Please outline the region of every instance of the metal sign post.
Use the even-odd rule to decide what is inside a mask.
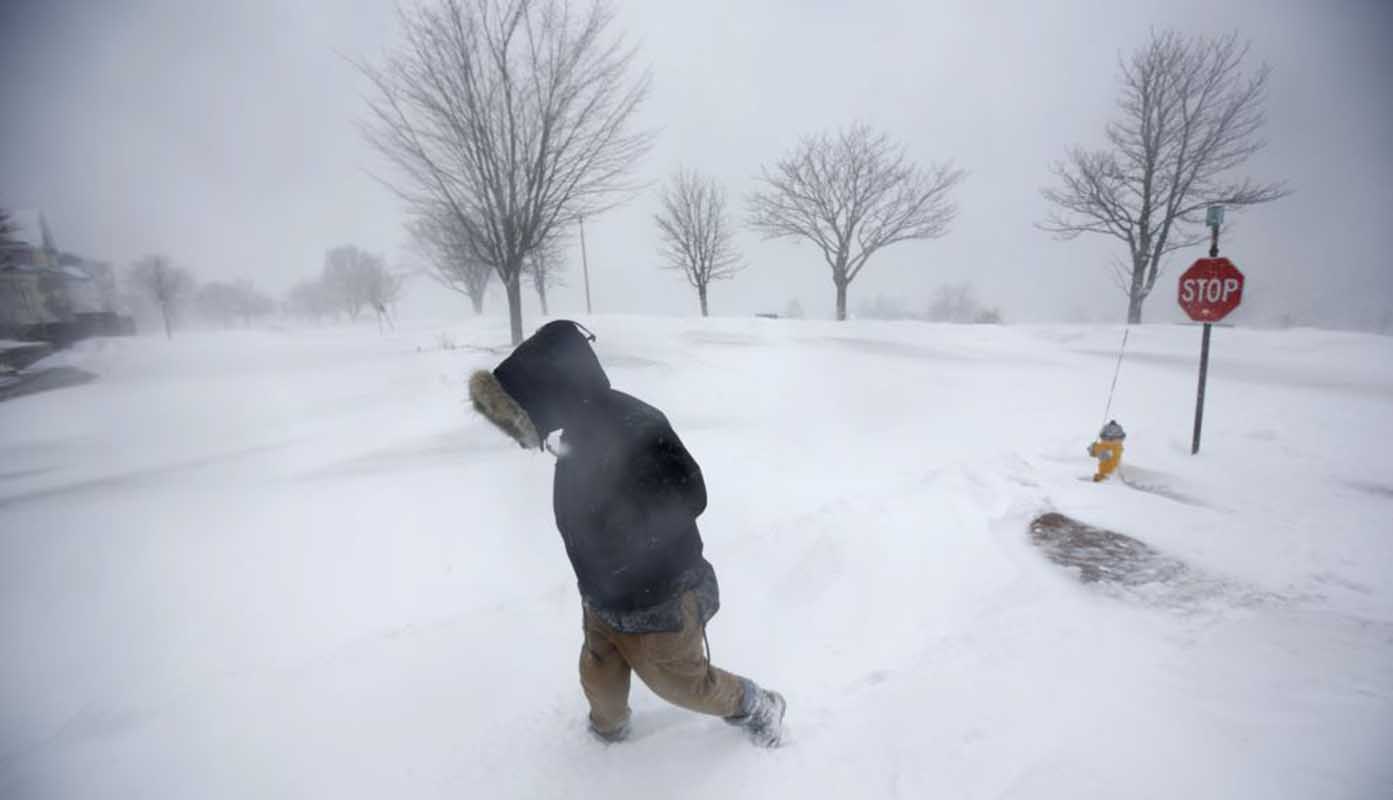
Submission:
[[[1241,302],[1245,278],[1230,261],[1219,257],[1219,235],[1225,212],[1224,206],[1212,206],[1207,209],[1206,223],[1211,229],[1211,243],[1208,259],[1199,259],[1180,276],[1178,301],[1192,320],[1203,322],[1203,330],[1192,443],[1192,455],[1199,453],[1201,439],[1211,337],[1213,323],[1221,319],[1237,307]]]
[[[1192,440],[1192,456],[1199,452],[1200,447],[1211,335],[1213,323],[1205,322],[1203,328],[1201,355],[1197,392],[1197,399]],[[1211,229],[1211,244],[1209,252],[1210,258],[1218,258],[1218,247],[1219,233],[1224,217],[1224,206],[1212,206],[1207,209],[1206,220]]]
[[[1202,428],[1207,376],[1212,324],[1206,322],[1203,326],[1202,344],[1198,382],[1196,409],[1195,413],[1192,443],[1192,455],[1199,453]]]

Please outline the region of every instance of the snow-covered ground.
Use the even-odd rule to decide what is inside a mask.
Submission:
[[[371,327],[92,342],[51,359],[101,374],[97,383],[0,403],[0,796],[7,798],[536,797],[1373,798],[1393,795],[1393,340],[1337,332],[1216,330],[1203,453],[1188,455],[1199,331],[1189,326],[1134,328],[1112,413],[1129,431],[1124,467],[1132,484],[1092,485],[1085,448],[1100,422],[1121,329],[603,318],[588,320],[614,384],[663,408],[704,469],[712,502],[700,525],[723,588],[723,609],[709,628],[713,660],[787,694],[789,745],[761,752],[721,722],[669,708],[635,683],[636,738],[608,749],[588,739],[576,674],[581,612],[550,510],[551,456],[522,452],[471,412],[464,395],[468,371],[498,361],[505,330],[497,321],[452,326],[456,350],[440,349],[440,327],[419,326],[382,337]],[[1134,536],[1193,568],[1184,582],[1126,590],[1084,585],[1032,547],[1026,525],[1047,509]]]

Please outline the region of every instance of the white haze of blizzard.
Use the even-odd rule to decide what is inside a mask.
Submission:
[[[59,358],[100,373],[100,382],[0,404],[0,794],[7,797],[887,797],[1373,797],[1393,792],[1393,590],[1386,581],[1392,560],[1393,458],[1381,445],[1393,428],[1393,341],[1317,331],[1217,331],[1204,453],[1188,456],[1197,329],[1136,327],[1113,411],[1129,432],[1126,465],[1181,499],[1078,480],[1093,467],[1082,450],[1098,424],[1120,330],[607,318],[588,320],[614,384],[664,408],[704,469],[712,502],[701,528],[723,586],[723,609],[709,629],[714,660],[786,692],[790,744],[759,752],[723,723],[666,707],[635,683],[636,739],[606,750],[586,738],[574,666],[579,646],[579,601],[550,513],[551,456],[521,452],[473,414],[464,399],[467,372],[498,360],[504,328],[489,321],[451,328],[462,349],[440,351],[437,328],[421,326],[382,337],[369,327],[93,342]],[[1026,521],[1050,508],[1128,533],[1192,564],[1208,581],[1200,588],[1121,597],[1084,587],[1030,547]]]

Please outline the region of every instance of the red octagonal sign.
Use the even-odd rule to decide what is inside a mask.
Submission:
[[[1244,282],[1244,276],[1227,258],[1200,258],[1180,276],[1178,301],[1181,306],[1193,321],[1212,323],[1221,320],[1241,304]]]

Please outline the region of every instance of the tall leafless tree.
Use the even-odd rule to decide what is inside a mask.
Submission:
[[[561,276],[565,268],[566,240],[558,233],[554,233],[526,256],[525,272],[530,277],[538,296],[541,312],[545,316],[549,314],[547,293],[549,289],[564,285]]]
[[[892,143],[888,136],[858,124],[833,135],[826,133],[804,139],[795,151],[762,173],[763,188],[750,197],[749,225],[769,239],[787,237],[807,238],[817,246],[831,270],[836,293],[837,320],[845,320],[847,289],[875,253],[889,245],[908,240],[938,238],[945,234],[958,209],[948,196],[966,174],[947,162],[923,169],[909,161],[902,148]]]
[[[421,254],[425,256],[428,266],[425,271],[433,279],[447,288],[469,297],[475,314],[481,314],[488,287],[496,271],[478,257],[478,249],[467,242],[468,231],[448,209],[438,209],[432,213],[420,213],[407,224],[407,228]]]
[[[734,246],[733,233],[726,212],[726,194],[715,181],[692,172],[680,171],[670,178],[660,195],[661,209],[654,217],[663,242],[661,253],[665,261],[664,267],[682,272],[690,284],[697,292],[703,317],[709,316],[708,291],[711,282],[733,278],[744,266]]]
[[[632,118],[650,86],[647,71],[631,77],[636,52],[610,33],[614,12],[599,0],[582,7],[563,0],[434,0],[401,13],[404,47],[382,67],[360,67],[375,86],[366,136],[402,173],[392,188],[418,210],[446,209],[467,234],[463,238],[477,259],[495,268],[508,296],[512,341],[522,339],[521,286],[526,257],[556,230],[582,215],[591,216],[618,203],[633,190],[625,177],[651,143],[651,134],[633,130]]]
[[[1068,240],[1085,233],[1106,235],[1127,245],[1127,259],[1113,264],[1120,285],[1128,296],[1128,323],[1141,322],[1143,303],[1153,289],[1166,254],[1204,241],[1203,218],[1206,207],[1217,204],[1240,208],[1275,200],[1289,193],[1283,183],[1263,183],[1229,176],[1266,145],[1259,135],[1265,121],[1263,109],[1270,69],[1265,64],[1249,75],[1242,68],[1250,47],[1235,35],[1186,37],[1174,32],[1153,32],[1148,42],[1120,64],[1121,91],[1117,118],[1105,128],[1107,147],[1094,150],[1075,147],[1052,169],[1059,183],[1042,191],[1054,208],[1040,227]]]
[[[172,322],[179,303],[193,291],[195,283],[190,273],[183,269],[172,265],[167,257],[160,255],[148,255],[133,264],[128,275],[129,281],[136,290],[153,301],[160,309],[167,338],[172,338]]]

